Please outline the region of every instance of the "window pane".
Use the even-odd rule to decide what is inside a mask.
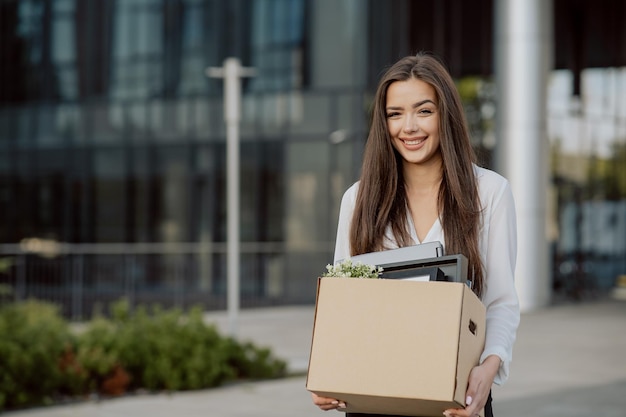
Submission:
[[[97,242],[125,242],[126,210],[126,190],[125,186],[126,170],[125,152],[120,149],[99,149],[94,152],[94,173],[95,177],[94,192],[95,201],[94,226]]]

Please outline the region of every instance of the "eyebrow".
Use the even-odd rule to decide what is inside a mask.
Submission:
[[[425,99],[415,103],[412,106],[412,108],[417,108],[427,103],[432,103],[434,106],[435,102],[433,100],[429,99]],[[399,106],[398,106],[390,106],[385,109],[390,110],[399,110],[403,108]]]

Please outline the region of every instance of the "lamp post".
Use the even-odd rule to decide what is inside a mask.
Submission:
[[[239,125],[241,114],[241,78],[255,76],[255,69],[242,67],[239,59],[231,57],[224,60],[222,67],[210,67],[206,69],[206,75],[211,78],[222,78],[224,82],[224,119],[226,126],[227,158],[227,294],[227,304],[230,336],[236,336],[240,296],[240,271],[239,267],[240,261],[240,204],[239,200],[240,188],[240,170]]]

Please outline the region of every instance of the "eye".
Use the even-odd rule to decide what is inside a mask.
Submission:
[[[392,118],[400,116],[400,114],[401,113],[393,111],[395,112],[387,112],[386,115],[387,118]]]
[[[427,108],[423,108],[418,111],[419,114],[428,115],[432,114],[434,113],[432,109]]]

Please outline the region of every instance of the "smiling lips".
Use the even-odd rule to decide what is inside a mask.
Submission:
[[[407,145],[418,145],[422,143],[427,139],[425,138],[421,138],[417,139],[410,139],[412,140],[404,139],[400,139]]]

